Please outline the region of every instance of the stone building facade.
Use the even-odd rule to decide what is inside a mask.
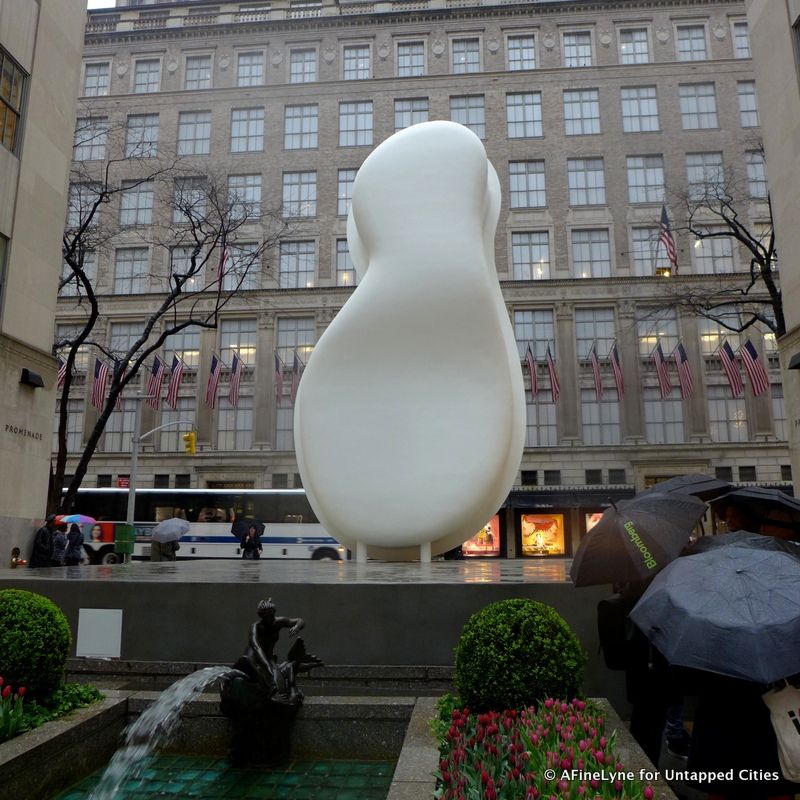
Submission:
[[[346,215],[352,179],[371,149],[402,126],[428,119],[454,119],[478,133],[501,180],[503,202],[494,255],[522,363],[529,344],[537,364],[538,393],[532,397],[527,370],[528,434],[517,484],[502,515],[508,554],[514,553],[525,508],[564,512],[568,553],[586,529],[589,512],[665,476],[691,471],[715,473],[737,482],[788,486],[791,476],[782,388],[775,339],[764,327],[739,335],[669,304],[669,295],[747,282],[749,263],[744,252],[729,240],[695,241],[683,231],[678,194],[713,165],[731,165],[748,177],[749,195],[741,211],[754,227],[767,222],[764,169],[756,154],[760,132],[745,7],[742,2],[687,0],[498,3],[457,0],[401,0],[397,2],[142,2],[89,12],[78,115],[99,116],[128,129],[149,114],[150,134],[187,152],[187,175],[221,174],[256,192],[264,209],[282,206],[292,218],[291,234],[263,259],[257,284],[227,306],[217,329],[191,333],[164,353],[180,352],[187,366],[178,411],[143,409],[142,431],[182,417],[197,425],[198,453],[185,455],[178,430],[166,430],[146,441],[140,461],[140,486],[292,488],[299,485],[292,439],[291,372],[296,353],[302,363],[353,289],[354,277],[346,247]],[[119,252],[137,248],[150,278],[133,293],[111,298],[102,335],[123,337],[137,328],[168,269],[162,255],[142,245],[145,226],[133,226],[96,258],[98,290],[113,296],[124,262]],[[125,485],[136,403],[128,398],[113,418],[84,485]],[[735,349],[749,337],[769,373],[769,390],[733,397],[716,352],[725,338]],[[245,364],[237,408],[226,402],[230,370],[223,370],[218,406],[211,411],[203,400],[213,353],[229,367],[235,351]],[[70,443],[77,453],[97,415],[88,401],[88,391],[70,400]],[[658,230],[665,200],[675,234],[679,274],[672,274]],[[691,393],[683,399],[671,355],[682,343],[694,378]],[[667,359],[673,390],[662,398],[652,353],[659,343]],[[59,301],[57,327],[77,321],[73,297]],[[609,354],[616,344],[625,392],[620,392]],[[548,347],[561,385],[558,400],[552,398]],[[284,365],[282,394],[276,398],[275,354]],[[599,399],[590,355],[594,344],[603,395]],[[95,356],[87,351],[81,369],[89,370]],[[155,198],[151,218],[165,213]]]

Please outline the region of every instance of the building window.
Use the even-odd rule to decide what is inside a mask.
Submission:
[[[318,105],[285,106],[284,137],[284,149],[301,149],[316,148],[318,144]]]
[[[68,453],[79,453],[82,449],[83,417],[84,417],[83,410],[84,404],[82,400],[67,400],[66,439],[66,448]],[[57,436],[59,424],[60,399],[56,406],[56,412],[54,416],[53,437],[52,449],[57,451],[58,445]]]
[[[283,174],[283,206],[282,210],[284,218],[299,217],[315,217],[317,212],[317,172],[288,172]]]
[[[352,201],[352,196],[353,186],[357,171],[356,169],[343,169],[338,171],[337,206],[337,216],[347,216],[349,212]]]
[[[707,238],[696,238],[694,244],[695,271],[699,274],[715,274],[730,273],[735,271],[733,252],[733,239],[729,236],[721,236],[713,235]],[[721,234],[728,230],[725,226],[706,226],[705,231],[710,234]]]
[[[198,369],[200,348],[200,331],[195,328],[186,328],[168,336],[165,342],[165,360],[167,365],[171,365],[174,356],[178,357],[189,370]]]
[[[553,311],[546,310],[515,310],[513,316],[514,334],[520,360],[524,358],[528,346],[530,346],[535,359],[540,362],[544,362],[548,345],[554,342],[554,322]],[[551,345],[551,354],[555,359],[556,355]]]
[[[200,111],[198,112],[180,112],[178,116],[178,155],[182,156],[189,155],[204,155],[210,153],[211,111]]]
[[[154,483],[153,488],[170,488],[170,474],[154,474]],[[163,447],[160,449],[164,449]]]
[[[452,54],[452,72],[457,74],[466,73],[473,73],[480,72],[481,68],[480,49],[480,42],[479,38],[463,38],[461,39],[453,39],[451,44]]]
[[[573,230],[571,234],[573,277],[578,278],[597,278],[610,277],[611,273],[609,234],[607,229],[598,229],[594,230]]]
[[[116,409],[109,417],[105,428],[103,448],[105,452],[130,452],[131,444],[134,427],[136,412],[138,404],[136,400],[130,399],[122,399],[122,409]]]
[[[616,485],[626,484],[627,482],[626,470],[623,468],[609,468],[608,475],[609,484]]]
[[[130,248],[120,248],[115,251],[114,293],[118,295],[126,295],[143,293],[147,291],[147,287],[149,272],[149,253],[147,247],[134,247]]]
[[[233,109],[231,119],[231,152],[259,152],[264,150],[264,125],[265,113],[263,108],[249,108],[247,109]]]
[[[751,58],[751,50],[748,23],[745,21],[737,21],[733,23],[733,36],[734,58]]]
[[[639,356],[643,359],[648,359],[659,342],[665,354],[672,353],[678,343],[678,336],[677,317],[674,309],[666,308],[642,308],[637,310],[636,315],[637,333],[639,345]]]
[[[78,228],[88,220],[90,225],[97,225],[100,217],[100,208],[98,204],[100,200],[101,192],[99,184],[89,183],[70,184],[68,200],[68,214],[67,225],[71,228]]]
[[[315,82],[317,79],[317,53],[315,49],[311,48],[295,49],[290,51],[290,83],[300,83]]]
[[[228,177],[228,198],[230,209],[230,217],[235,220],[250,219],[256,219],[261,217],[262,209],[261,205],[262,197],[262,176],[258,174],[247,174],[245,175],[233,175]]]
[[[128,226],[148,225],[152,223],[154,192],[153,182],[147,181],[123,181],[122,186],[120,208],[120,225]]]
[[[632,231],[631,240],[634,274],[640,277],[651,277],[659,274],[659,270],[670,269],[671,265],[664,246],[660,240],[660,229],[656,227],[634,227]]]
[[[549,236],[547,231],[539,231],[537,232],[518,232],[512,233],[512,253],[513,275],[514,280],[545,280],[550,278],[550,267]]]
[[[545,175],[545,166],[544,161],[510,161],[509,166],[510,205],[511,209],[542,207],[546,206]]]
[[[581,361],[587,359],[593,343],[596,343],[598,357],[603,359],[610,350],[616,338],[615,331],[614,310],[610,308],[575,309],[575,329],[577,358]]]
[[[646,441],[650,444],[673,444],[685,441],[683,418],[683,409],[681,397],[675,393],[662,399],[659,387],[643,387],[643,402],[645,421]]]
[[[253,396],[240,395],[236,407],[232,406],[226,396],[220,396],[219,401],[217,448],[220,450],[235,451],[249,450],[252,446],[253,436]]]
[[[621,98],[623,121],[623,131],[629,133],[659,131],[659,122],[657,100],[657,91],[655,86],[621,88]]]
[[[592,52],[591,33],[588,31],[578,31],[576,32],[564,32],[562,41],[563,51],[563,66],[568,67],[588,67],[592,66]]]
[[[748,193],[751,198],[758,199],[766,199],[768,192],[767,180],[764,159],[762,151],[748,151],[746,154],[746,163],[748,186]]]
[[[521,484],[525,486],[534,486],[538,485],[538,475],[537,470],[524,470],[524,468],[521,472]]]
[[[357,278],[346,239],[336,239],[336,286],[352,286],[357,284]]]
[[[603,483],[602,476],[602,469],[585,469],[585,485],[600,485]]]
[[[277,344],[278,356],[287,368],[291,368],[296,351],[303,362],[307,363],[316,339],[315,324],[313,317],[286,317],[277,319]],[[284,381],[284,389],[288,395],[288,381]]]
[[[110,62],[95,62],[85,64],[84,69],[83,96],[104,96],[109,93],[110,79]]]
[[[364,80],[371,78],[371,68],[370,49],[369,45],[352,45],[343,47],[343,80]]]
[[[640,64],[649,62],[649,38],[647,28],[636,28],[634,29],[621,29],[619,35],[619,51],[620,63],[625,64]]]
[[[665,190],[664,179],[663,157],[658,155],[650,156],[628,156],[626,160],[627,166],[628,194],[630,203],[663,203]]]
[[[507,70],[512,71],[532,70],[536,68],[535,47],[535,35],[531,35],[509,36],[507,40]]]
[[[750,127],[757,127],[759,123],[758,107],[755,81],[739,81],[737,84],[737,89],[741,126],[745,128]]]
[[[15,152],[18,142],[18,133],[22,111],[23,91],[26,76],[24,71],[19,67],[4,49],[0,46],[0,143],[11,152]]]
[[[595,205],[605,205],[604,163],[602,158],[581,158],[579,159],[567,159],[570,206]]]
[[[423,40],[414,42],[400,42],[397,46],[397,77],[416,77],[425,75],[425,48]]]
[[[720,467],[715,467],[715,477],[720,480],[731,482],[733,481],[733,468],[729,466],[724,466]]]
[[[783,384],[771,384],[771,399],[773,422],[773,428],[776,438],[782,441],[787,441],[788,434],[787,427],[786,409],[783,388]],[[791,480],[791,477],[787,478],[782,475],[781,480]]]
[[[507,137],[512,138],[542,137],[542,117],[541,92],[529,92],[527,93],[514,93],[506,95],[507,125]]]
[[[561,485],[561,470],[544,470],[544,486],[557,486]]]
[[[698,319],[698,324],[700,336],[701,352],[705,358],[715,354],[723,340],[727,340],[733,349],[737,350],[747,334],[735,329],[741,327],[742,323],[741,317],[735,309],[727,310],[723,307],[715,310],[716,319],[710,319],[702,317]]]
[[[80,161],[101,160],[105,158],[108,129],[108,117],[86,117],[76,119],[73,149],[73,160]],[[0,139],[3,132],[0,128]]]
[[[128,116],[127,120],[125,154],[127,158],[151,158],[157,155],[160,125],[159,114],[138,114]]]
[[[241,87],[250,86],[260,86],[264,84],[264,56],[263,52],[256,51],[254,52],[246,52],[238,54],[237,68],[237,85]]]
[[[249,290],[258,290],[262,288],[261,281],[261,246],[257,243],[240,243],[228,246],[230,265],[224,272],[222,290],[226,291]]]
[[[211,55],[198,55],[194,56],[187,56],[185,66],[185,78],[184,89],[189,90],[194,90],[207,89],[211,88],[212,63],[212,59]]]
[[[225,364],[231,366],[234,351],[246,367],[254,367],[256,362],[257,322],[255,318],[245,318],[243,319],[225,319],[220,321],[220,357]]]
[[[111,323],[110,328],[110,335],[109,348],[112,353],[120,357],[125,355],[130,352],[141,335],[142,331],[142,327],[141,323]]]
[[[295,241],[293,242],[281,242],[280,247],[280,261],[278,281],[280,289],[310,288],[315,285],[316,259],[316,247],[314,241]]]
[[[204,219],[207,214],[207,181],[205,177],[187,177],[175,179],[173,202],[173,222],[181,224],[191,221],[196,223]]]
[[[288,488],[288,473],[273,473],[272,478],[271,485],[273,489],[282,488]]]
[[[582,437],[584,445],[615,445],[621,443],[620,410],[617,390],[605,386],[602,398],[598,401],[594,388],[581,390],[581,405]]]
[[[198,253],[195,257],[195,262],[192,266],[193,247],[186,246],[172,247],[169,252],[170,262],[170,281],[177,277],[186,278],[182,286],[183,291],[190,292],[199,291],[205,288],[203,278],[203,253]]]
[[[78,279],[70,266],[65,261],[62,266],[59,295],[63,297],[84,295],[84,286]],[[97,268],[96,252],[92,250],[85,250],[78,255],[83,257],[82,269],[92,286],[96,288]],[[0,270],[2,270],[3,262],[3,245],[5,240],[0,236]]]
[[[486,139],[485,116],[485,101],[483,95],[468,95],[450,97],[450,112],[451,120],[467,127],[482,139]]]
[[[677,42],[677,57],[678,61],[694,61],[707,59],[707,52],[705,26],[701,25],[681,25],[677,26],[676,36]]]
[[[757,480],[756,473],[756,466],[739,466],[739,482],[754,482]]]
[[[704,83],[700,84],[684,84],[679,87],[679,91],[682,126],[684,130],[718,128],[718,123],[715,90],[714,83]]]
[[[781,479],[783,481],[791,482],[793,480],[792,475],[792,469],[791,465],[781,465],[780,469]]]
[[[723,189],[725,179],[721,152],[705,152],[703,153],[689,153],[686,157],[688,197],[695,201],[708,197],[713,198]]]
[[[66,361],[71,342],[74,342],[82,331],[84,326],[80,324],[56,325],[56,353]],[[74,368],[75,372],[86,373],[89,359],[89,347],[83,343],[77,349],[74,361]],[[0,236],[0,242],[3,240]]]
[[[578,135],[597,134],[601,133],[600,124],[600,116],[599,93],[598,89],[584,89],[580,90],[565,90],[563,97],[565,128],[565,135]]]
[[[339,104],[339,146],[345,147],[350,146],[368,146],[373,144],[373,101],[363,101],[361,102],[343,102]]]
[[[428,98],[415,98],[411,99],[399,99],[394,101],[395,132],[415,124],[428,121],[429,113],[429,107]]]
[[[149,93],[158,92],[160,88],[161,64],[160,59],[140,59],[135,62],[134,75],[134,93]]]
[[[749,440],[744,396],[735,398],[731,396],[730,389],[727,385],[710,385],[706,387],[709,422],[709,432],[711,440],[715,442],[744,442]]]
[[[557,446],[558,442],[556,418],[556,405],[552,401],[550,391],[540,391],[531,399],[526,392],[526,432],[525,447]],[[531,485],[536,485],[535,479]]]

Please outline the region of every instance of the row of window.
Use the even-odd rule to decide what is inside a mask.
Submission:
[[[715,86],[712,81],[679,85],[681,121],[684,130],[719,129]],[[601,134],[601,105],[599,88],[563,90],[565,136]],[[623,133],[660,132],[656,86],[623,87],[620,91]],[[506,93],[506,134],[509,139],[544,137],[541,91]],[[317,148],[319,144],[319,105],[313,104],[284,106],[283,145],[284,150]],[[341,147],[373,145],[374,118],[373,101],[339,102],[338,143]],[[230,148],[231,153],[264,152],[266,110],[262,107],[231,109]],[[210,154],[212,111],[179,112],[176,138],[178,155],[205,155]],[[127,117],[124,155],[129,158],[147,158],[157,156],[160,136],[160,114],[132,114]],[[74,157],[77,161],[106,159],[109,128],[108,116],[78,118],[75,132]],[[484,94],[450,96],[450,119],[467,126],[481,138],[486,139],[486,103]],[[427,97],[398,99],[394,100],[394,128],[398,130],[429,119],[429,101]],[[758,127],[759,123],[755,81],[737,81],[740,124],[746,128]]]
[[[561,65],[567,68],[596,66],[596,47],[592,30],[563,30],[561,34]],[[539,66],[540,41],[536,31],[506,35],[506,69],[510,71],[533,70]],[[450,36],[450,71],[454,74],[478,73],[484,70],[482,36]],[[618,36],[619,63],[626,65],[651,63],[653,59],[651,30],[644,26],[620,28]],[[675,25],[676,59],[683,62],[707,60],[710,56],[707,27],[702,23]],[[395,41],[395,77],[424,77],[428,72],[428,45],[424,39]],[[374,77],[372,43],[347,43],[341,47],[341,80],[367,80]],[[289,47],[287,79],[289,83],[307,83],[319,80],[319,56],[317,47]],[[201,90],[213,88],[213,53],[194,53],[184,55],[182,90]],[[242,51],[236,54],[236,85],[240,87],[264,86],[266,77],[266,51],[262,48]],[[162,84],[162,57],[139,57],[134,60],[130,88],[133,93],[151,93],[160,91]],[[84,64],[83,96],[104,96],[110,91],[111,61],[97,60]],[[733,52],[735,58],[751,58],[747,21],[739,20],[732,23]]]
[[[12,152],[16,152],[23,102],[26,74],[5,49],[0,46],[0,144]]]

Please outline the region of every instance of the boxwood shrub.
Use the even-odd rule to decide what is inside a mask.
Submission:
[[[563,618],[551,606],[528,599],[511,599],[493,603],[472,615],[464,627],[456,649],[454,680],[462,704],[476,711],[515,709],[531,706],[548,697],[569,699],[577,695],[581,688],[586,657],[577,638]]]
[[[15,686],[25,686],[31,698],[45,699],[63,683],[66,660],[70,651],[72,640],[71,632],[65,615],[52,601],[40,595],[28,591],[16,589],[0,590],[0,676]]]

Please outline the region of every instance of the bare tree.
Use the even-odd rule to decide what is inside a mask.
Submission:
[[[698,180],[691,181],[684,189],[671,193],[671,198],[680,209],[675,230],[688,233],[696,243],[716,239],[733,242],[733,259],[737,243],[749,261],[747,275],[726,273],[708,277],[701,285],[671,284],[665,282],[666,305],[681,308],[715,321],[728,330],[741,332],[760,322],[778,337],[786,331],[778,271],[772,211],[765,178],[763,149],[759,141],[748,153],[747,171],[723,164],[705,164],[697,167]],[[763,222],[754,221],[749,215],[753,203],[760,204]]]
[[[63,271],[59,290],[75,297],[75,311],[81,318],[66,337],[55,341],[54,352],[65,358],[58,422],[56,462],[52,468],[49,510],[69,511],[123,389],[137,379],[146,360],[159,350],[169,337],[188,328],[216,328],[221,310],[260,272],[263,256],[288,230],[280,209],[263,210],[260,203],[229,187],[225,176],[192,174],[180,156],[156,153],[153,143],[143,138],[132,140],[129,129],[113,131],[87,116],[76,132],[76,148],[102,142],[109,156],[100,163],[75,160],[71,183],[69,216],[63,238]],[[150,284],[149,305],[139,337],[123,351],[113,351],[94,334],[98,320],[105,317],[104,306],[109,296],[98,293],[96,267],[100,254],[110,251],[122,236],[129,245],[132,236],[163,254],[168,268],[164,274],[135,274],[131,279]],[[61,493],[67,459],[68,402],[74,387],[74,366],[80,350],[92,346],[113,364],[109,391],[76,466],[75,472],[63,497]],[[144,208],[158,200],[167,211],[150,224],[128,228],[119,222],[129,205],[138,210],[136,198],[141,190],[147,198]],[[89,368],[86,382],[88,391],[92,374]]]

